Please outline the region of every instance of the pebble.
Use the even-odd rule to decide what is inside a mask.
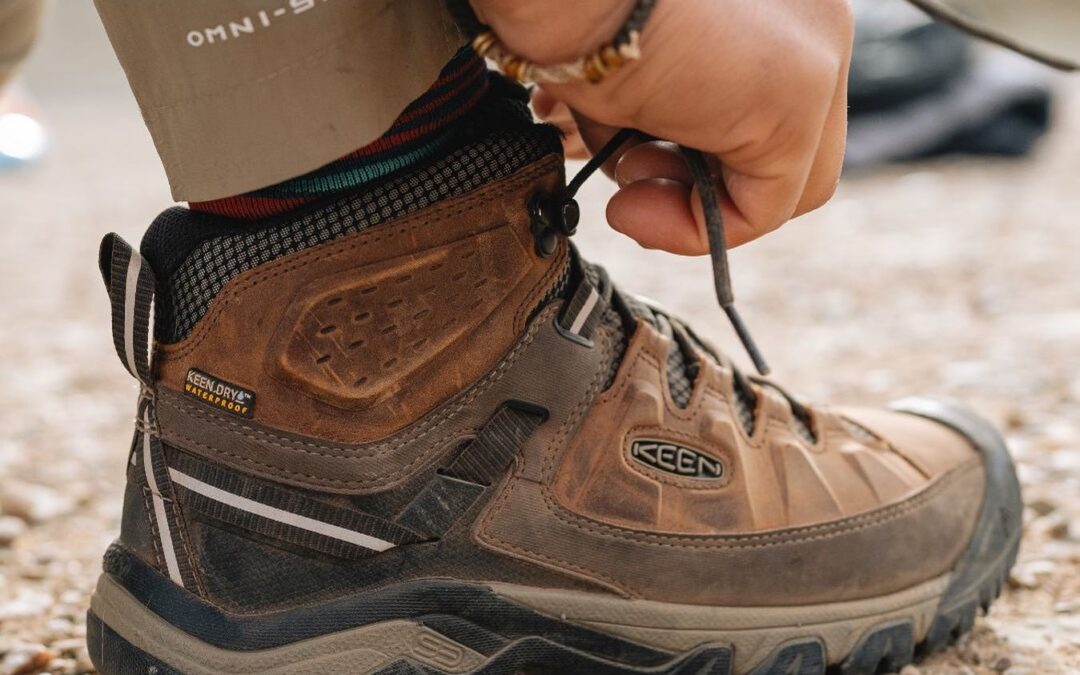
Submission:
[[[66,657],[75,657],[79,651],[85,649],[85,640],[81,638],[66,638],[68,639],[56,640],[50,644],[50,648],[59,655]]]
[[[48,667],[50,671],[59,675],[74,675],[79,672],[77,660],[68,658],[54,658],[50,663]]]
[[[913,665],[907,665],[900,670],[898,675],[922,675],[922,671],[917,667]]]
[[[58,640],[50,644],[50,649],[64,659],[66,663],[59,669],[66,673],[87,672],[94,669],[86,648],[86,641],[84,637]],[[50,669],[58,669],[56,660],[50,665]]]
[[[75,627],[74,623],[68,617],[56,617],[49,620],[45,626],[45,632],[46,640],[55,648],[56,640],[69,637],[73,634]]]
[[[60,602],[65,604],[74,605],[78,605],[83,603],[87,600],[85,594],[77,590],[64,590],[60,596]]]
[[[1003,426],[1008,430],[1014,431],[1025,427],[1027,423],[1023,410],[1018,408],[1011,408],[1003,415]]]
[[[1058,507],[1055,503],[1047,499],[1038,499],[1033,499],[1025,505],[1032,510],[1038,516],[1046,516],[1056,511]]]
[[[1050,460],[1050,465],[1056,470],[1061,472],[1074,474],[1080,471],[1080,452],[1069,449],[1062,449],[1054,452]],[[1070,446],[1075,445],[1076,441],[1069,441]]]
[[[26,523],[22,519],[9,515],[2,515],[0,518],[0,547],[10,546],[14,541],[26,531],[27,527]]]
[[[81,673],[90,672],[94,672],[95,668],[88,654],[88,650],[84,647],[76,652],[76,670]]]
[[[1042,516],[1032,523],[1032,528],[1036,531],[1042,532],[1047,536],[1053,539],[1061,540],[1070,538],[1071,523],[1069,518],[1064,513],[1055,512]]]
[[[1054,610],[1056,613],[1069,614],[1080,611],[1080,599],[1070,599],[1056,602],[1054,605]]]
[[[1059,567],[1056,562],[1049,560],[1037,560],[1029,562],[1017,564],[1009,575],[1008,581],[1014,588],[1035,589],[1041,585],[1042,577],[1052,574]]]
[[[61,493],[46,486],[15,480],[8,480],[0,488],[0,511],[33,524],[41,523],[72,512],[77,505],[76,500],[69,495]]]
[[[31,590],[21,590],[15,598],[0,605],[0,622],[16,619],[42,616],[53,603],[52,596],[43,592]]]
[[[40,672],[48,667],[53,656],[42,644],[24,644],[16,646],[7,652],[0,666],[0,671],[4,675],[28,675]]]

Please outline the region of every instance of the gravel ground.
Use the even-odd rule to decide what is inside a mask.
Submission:
[[[732,256],[740,307],[772,362],[778,379],[812,398],[874,405],[910,393],[938,393],[969,401],[1004,428],[1021,470],[1027,505],[1024,546],[1010,588],[968,639],[905,673],[1080,673],[1080,298],[1080,226],[1080,79],[1063,82],[1058,127],[1027,162],[970,161],[923,164],[847,179],[831,206]],[[133,241],[169,199],[161,169],[88,3],[71,3],[55,16],[27,78],[50,116],[55,145],[48,162],[25,173],[0,176],[4,228],[0,228],[0,303],[8,319],[0,338],[0,673],[85,672],[90,668],[82,643],[84,612],[103,550],[118,529],[122,478],[136,391],[112,353],[106,300],[95,265],[99,235],[114,229]],[[739,357],[711,296],[707,261],[677,259],[640,249],[603,226],[602,205],[610,187],[596,182],[587,189],[581,247],[606,263],[617,281],[669,305]]]

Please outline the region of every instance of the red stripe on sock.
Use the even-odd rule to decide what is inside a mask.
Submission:
[[[487,91],[487,72],[483,60],[473,55],[449,72],[444,72],[429,89],[405,109],[387,132],[371,143],[331,162],[318,170],[334,164],[364,164],[363,160],[372,155],[388,153],[396,148],[439,133],[470,111]],[[325,195],[278,197],[256,196],[253,192],[215,200],[188,203],[191,209],[226,217],[241,219],[258,219],[280,214],[310,203]],[[416,120],[430,114],[432,119],[416,125]],[[446,88],[438,96],[430,97],[433,90]],[[380,157],[378,161],[386,161],[388,157]],[[408,129],[401,128],[415,123]]]
[[[189,203],[190,209],[226,217],[242,219],[256,219],[268,217],[287,212],[314,201],[317,197],[301,197],[279,198],[260,197],[245,194],[211,201]]]

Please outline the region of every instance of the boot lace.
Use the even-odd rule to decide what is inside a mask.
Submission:
[[[684,407],[700,367],[694,355],[696,349],[733,374],[736,407],[741,423],[752,434],[755,425],[754,412],[760,387],[770,387],[786,399],[796,421],[796,430],[812,444],[815,440],[812,415],[809,408],[776,384],[764,378],[771,370],[735,306],[729,267],[724,223],[717,189],[702,151],[679,145],[698,192],[704,216],[716,296],[735,333],[757,371],[758,376],[746,376],[726,357],[700,338],[685,324],[643,299],[613,290],[613,308],[626,316],[631,324],[638,319],[645,320],[674,343],[668,357],[669,388],[676,403]],[[535,214],[566,236],[572,236],[576,230],[580,212],[575,197],[583,184],[624,144],[640,132],[624,128],[599,150],[568,183],[555,205],[533,204]],[[597,265],[588,265],[585,272],[608,286],[607,274]]]

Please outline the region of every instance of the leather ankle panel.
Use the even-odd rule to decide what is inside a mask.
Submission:
[[[569,255],[564,241],[549,258],[536,256],[526,205],[532,193],[554,191],[563,184],[560,158],[551,155],[502,180],[411,215],[260,265],[231,280],[214,300],[207,314],[183,342],[158,347],[156,358],[161,387],[182,393],[188,372],[193,368],[255,393],[254,420],[275,429],[345,443],[363,443],[386,437],[422,417],[483,376],[507,353],[523,331],[531,313],[556,281]]]

